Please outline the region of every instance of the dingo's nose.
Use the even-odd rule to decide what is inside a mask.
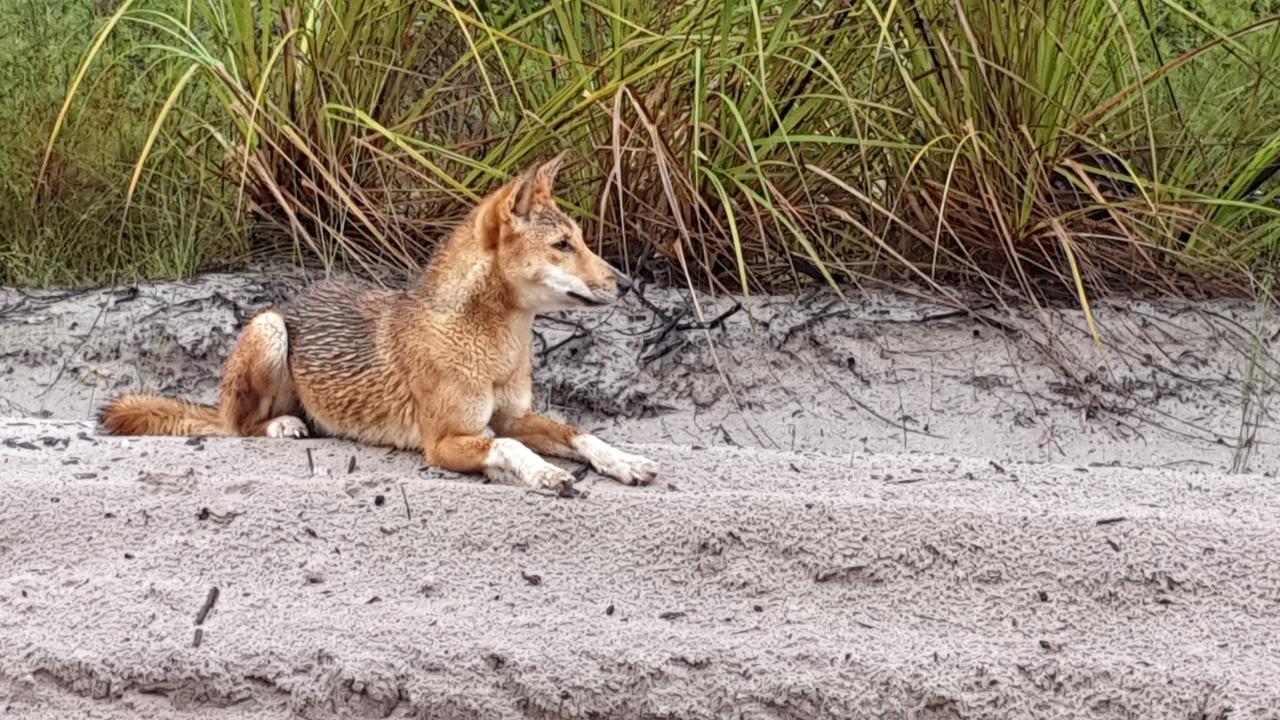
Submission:
[[[619,296],[633,286],[633,282],[631,278],[610,264],[610,269],[614,277],[617,287]]]

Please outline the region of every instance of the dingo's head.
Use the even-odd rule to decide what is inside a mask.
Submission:
[[[553,193],[554,181],[563,159],[563,155],[527,171],[483,200],[477,211],[475,228],[478,238],[495,259],[497,269],[513,292],[516,303],[524,309],[536,312],[609,304],[619,296],[620,283],[624,290],[628,281],[586,245],[579,225],[556,205]]]

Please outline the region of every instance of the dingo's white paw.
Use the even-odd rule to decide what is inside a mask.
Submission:
[[[598,438],[584,433],[573,440],[574,449],[598,472],[628,485],[649,485],[657,478],[658,465],[652,460],[616,449]]]
[[[563,492],[571,490],[573,486],[574,478],[572,474],[550,463],[545,463],[546,466],[535,471],[529,479],[528,484],[533,487],[549,489],[559,492]]]
[[[486,475],[499,482],[563,491],[572,488],[573,480],[572,474],[548,462],[518,441],[510,438],[500,438],[493,441],[486,464]]]
[[[648,485],[654,482],[658,473],[657,463],[645,457],[626,453],[619,451],[618,455],[596,467],[596,471],[629,485]]]
[[[293,438],[297,439],[307,437],[309,433],[306,424],[297,417],[286,415],[277,417],[270,421],[266,429],[266,436],[272,438]]]

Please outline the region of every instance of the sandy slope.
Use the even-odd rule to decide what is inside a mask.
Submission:
[[[419,470],[416,458],[329,441],[125,439],[91,437],[86,424],[8,421],[0,424],[0,675],[4,717],[286,717],[290,711],[313,717],[1031,717],[1268,717],[1280,703],[1280,582],[1280,486],[1261,478],[1165,471],[997,463],[932,455],[841,455],[647,445],[672,480],[639,491],[584,477],[585,497],[564,499]],[[221,591],[194,647],[195,619],[212,586]]]
[[[1258,473],[1280,473],[1280,424],[1262,411],[1280,390],[1280,316],[1237,301],[1099,303],[1110,369],[1099,360],[1080,313],[994,309],[977,303],[982,323],[955,310],[885,293],[859,292],[847,307],[831,294],[815,293],[799,298],[752,297],[751,312],[732,312],[733,298],[700,298],[706,318],[728,317],[703,331],[681,294],[649,288],[646,303],[631,295],[609,312],[585,312],[538,320],[535,339],[537,396],[544,409],[631,441],[691,445],[751,446],[777,450],[931,452],[1020,461],[1227,469],[1240,460],[1242,441],[1253,443],[1246,465]],[[112,393],[143,389],[212,400],[221,364],[244,318],[290,294],[303,280],[296,269],[270,268],[260,273],[225,275],[86,292],[0,290],[0,415],[88,419]],[[1247,378],[1259,349],[1258,337],[1272,379],[1257,386],[1270,395],[1247,404]],[[1076,381],[1069,381],[1055,360],[1067,357]]]
[[[703,329],[676,294],[652,290],[605,313],[539,320],[536,379],[541,408],[645,450],[665,466],[659,486],[634,490],[585,476],[583,498],[561,499],[420,470],[416,457],[334,442],[96,438],[87,420],[109,394],[143,388],[208,400],[237,325],[302,282],[292,270],[85,292],[0,291],[0,718],[401,718],[1280,717],[1280,632],[1280,435],[1267,392],[1247,392],[1250,367],[1280,375],[1266,354],[1280,341],[1280,319],[1237,302],[1101,304],[1111,369],[1104,373],[1078,313],[980,310],[983,323],[948,309],[880,293],[859,294],[849,308],[821,292],[795,300],[755,298],[750,319],[727,299],[702,299],[707,316],[724,318]],[[195,647],[196,617],[214,586],[220,590]],[[1075,357],[1076,382],[1066,382],[1056,357]],[[1243,458],[1257,475],[1224,474]]]

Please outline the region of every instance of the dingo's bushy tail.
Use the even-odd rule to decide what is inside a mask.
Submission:
[[[153,395],[135,395],[120,396],[109,403],[102,411],[99,417],[100,424],[112,435],[218,436],[227,434],[223,429],[219,412],[216,407]]]

